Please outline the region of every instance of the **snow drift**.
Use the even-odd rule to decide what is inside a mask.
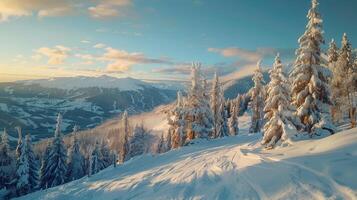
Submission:
[[[228,137],[211,141],[197,140],[195,144],[188,146],[159,155],[146,155],[133,158],[124,164],[113,168],[112,166],[90,177],[86,177],[64,185],[30,194],[19,199],[111,199],[357,199],[357,174],[355,168],[357,164],[357,128],[341,132],[323,139],[299,141],[290,146],[277,148],[273,150],[263,150],[259,143],[261,138],[260,134],[250,135],[246,133],[249,124],[243,115],[240,124],[244,133],[235,137]]]

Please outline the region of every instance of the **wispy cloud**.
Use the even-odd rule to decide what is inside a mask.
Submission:
[[[88,10],[90,14],[93,18],[99,18],[99,19],[116,17],[120,16],[124,16],[126,12],[125,12],[127,8],[128,7],[133,4],[132,3],[131,0],[101,0],[97,5],[89,7]]]
[[[105,53],[99,59],[99,60],[108,62],[107,69],[108,72],[122,72],[127,71],[133,66],[139,64],[173,64],[173,62],[167,59],[155,58],[151,58],[146,56],[142,53],[137,52],[131,53],[128,52],[124,50],[116,49],[111,47],[107,47],[106,49],[105,47]]]
[[[36,50],[34,55],[33,58],[39,58],[42,56],[44,56],[48,58],[48,64],[52,65],[56,65],[63,64],[65,59],[69,57],[69,53],[71,52],[71,49],[67,47],[59,45],[56,46],[52,48],[46,47],[42,47]]]
[[[40,17],[55,16],[59,16],[66,15],[71,12],[74,7],[73,1],[67,0],[53,1],[55,0],[0,0],[0,21],[6,21],[14,17],[20,17],[27,16],[36,15]]]
[[[61,16],[65,16],[71,14],[77,14],[88,13],[88,15],[92,17],[101,19],[105,18],[118,17],[126,16],[128,10],[131,5],[133,5],[132,0],[94,0],[90,1],[86,0],[0,0],[0,22],[4,21],[8,21],[9,19],[28,16],[36,16],[40,18],[47,17]]]

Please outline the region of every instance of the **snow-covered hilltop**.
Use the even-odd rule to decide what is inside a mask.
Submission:
[[[18,199],[56,199],[60,200],[67,199],[155,199],[288,199],[357,199],[357,174],[354,169],[357,164],[357,129],[353,129],[336,134],[320,140],[308,140],[296,142],[293,146],[279,148],[272,150],[265,150],[260,147],[260,135],[247,135],[248,125],[247,116],[240,117],[242,135],[220,139],[213,141],[199,141],[199,143],[159,155],[145,155],[133,158],[124,164],[113,168],[112,166],[90,177],[86,177],[64,185],[30,194]]]

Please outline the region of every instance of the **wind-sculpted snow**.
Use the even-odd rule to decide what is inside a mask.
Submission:
[[[19,199],[58,199],[62,200],[73,199],[103,199],[107,200],[114,199],[231,199],[357,199],[357,173],[354,172],[357,165],[357,129],[350,130],[341,132],[323,139],[298,141],[289,146],[268,150],[262,149],[259,143],[261,134],[248,135],[247,128],[250,123],[246,123],[249,116],[240,117],[241,134],[234,137],[228,137],[209,141],[205,140],[197,140],[191,145],[159,155],[147,155],[136,157],[115,168],[110,167],[89,178],[88,177],[57,187],[41,191],[25,196]]]

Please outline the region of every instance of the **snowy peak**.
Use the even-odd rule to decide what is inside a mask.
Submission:
[[[69,77],[59,77],[48,79],[29,80],[23,81],[18,82],[28,85],[39,85],[46,88],[70,89],[89,88],[93,87],[104,88],[116,88],[122,91],[128,91],[141,89],[145,86],[150,87],[152,84],[136,79],[128,77],[124,78],[119,78],[103,75],[104,76],[92,77],[85,76]]]

